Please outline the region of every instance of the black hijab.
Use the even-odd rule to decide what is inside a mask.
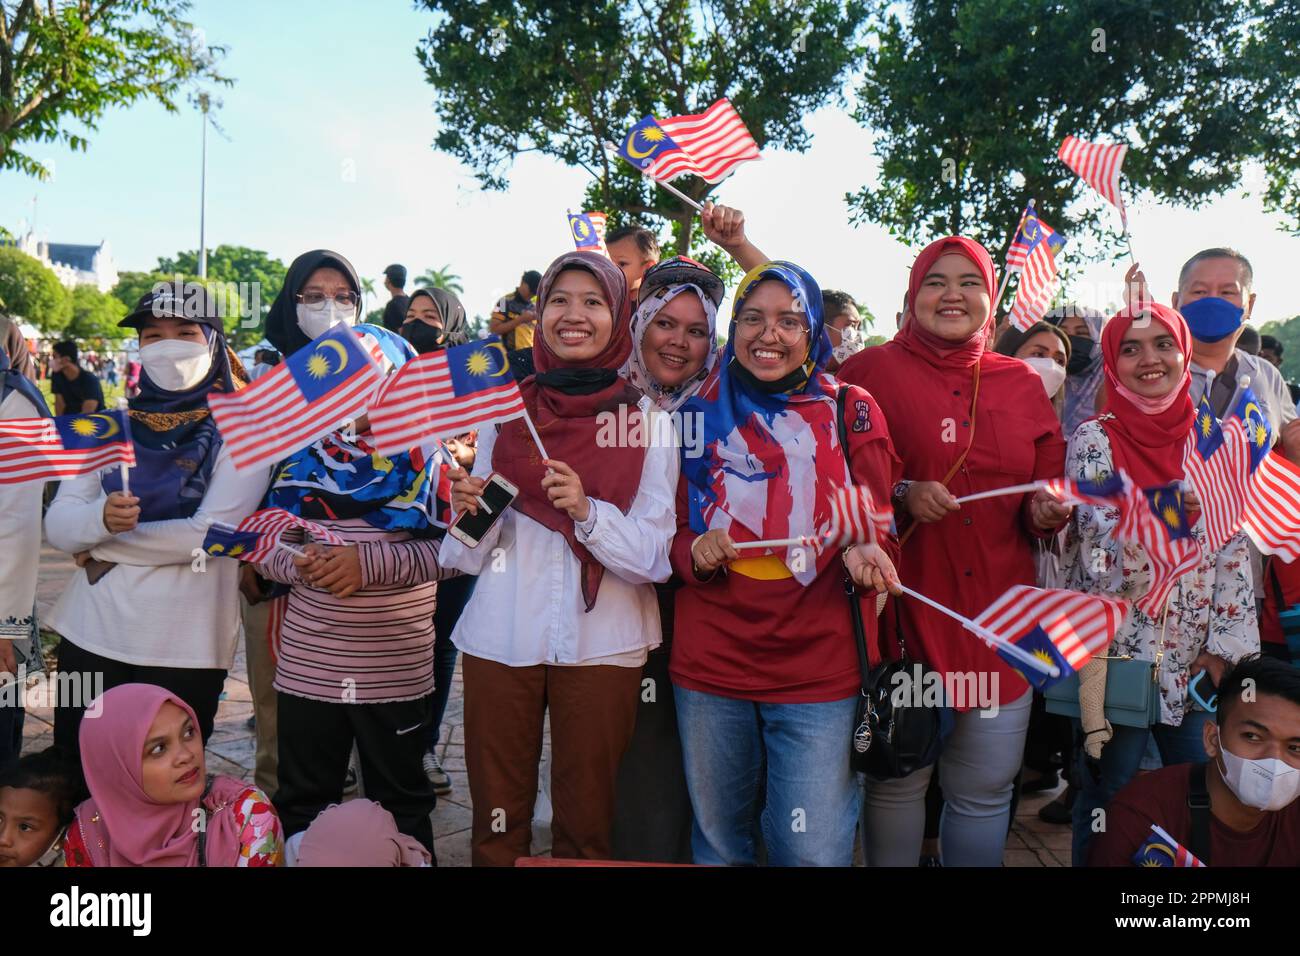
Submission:
[[[410,318],[410,307],[418,296],[426,296],[432,300],[440,313],[443,322],[441,338],[437,348],[446,348],[466,344],[470,340],[468,324],[464,307],[456,295],[446,290],[439,288],[420,288],[412,292],[407,308],[407,317],[400,330],[400,334],[414,345],[418,351],[430,351],[416,342],[414,336],[414,323],[424,324],[421,320]]]
[[[270,308],[266,321],[265,336],[283,356],[287,357],[308,344],[310,340],[298,325],[295,295],[300,291],[315,270],[322,267],[331,267],[339,270],[347,277],[353,291],[359,295],[361,290],[358,274],[350,262],[340,254],[329,250],[317,249],[300,255],[289,266],[283,286]]]

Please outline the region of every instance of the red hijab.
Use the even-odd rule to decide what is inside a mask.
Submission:
[[[986,350],[994,320],[992,308],[985,325],[971,333],[966,339],[959,341],[948,340],[923,327],[915,318],[914,311],[918,293],[928,272],[941,256],[952,253],[964,256],[978,268],[991,300],[996,290],[996,271],[991,257],[983,245],[974,240],[962,237],[944,237],[930,244],[917,257],[910,272],[907,303],[913,314],[893,339],[904,348],[938,368],[956,369],[972,367]]]
[[[1189,393],[1192,340],[1186,321],[1175,309],[1153,302],[1150,306],[1152,317],[1166,327],[1174,337],[1185,359],[1184,374],[1177,386],[1164,398],[1157,400],[1143,398],[1121,384],[1116,372],[1121,343],[1138,316],[1126,308],[1105,324],[1102,334],[1103,365],[1108,386],[1105,412],[1114,417],[1100,419],[1111,444],[1114,467],[1123,469],[1140,487],[1148,488],[1167,485],[1184,477],[1183,461],[1188,435],[1195,417],[1195,409]]]
[[[549,456],[569,464],[579,475],[588,496],[611,503],[626,513],[638,489],[646,452],[645,445],[600,447],[597,442],[602,411],[617,414],[620,406],[626,406],[629,431],[636,427],[640,392],[617,374],[631,352],[630,318],[631,306],[623,273],[606,256],[591,252],[570,252],[554,260],[541,280],[537,298],[539,315],[543,313],[549,294],[560,274],[569,269],[584,269],[598,281],[613,316],[612,337],[598,356],[581,363],[566,362],[554,353],[540,327],[535,338],[533,353],[536,372],[520,385],[524,402]],[[503,424],[493,451],[493,467],[521,489],[513,506],[547,528],[562,534],[582,565],[582,588],[586,611],[594,606],[604,568],[577,539],[573,519],[552,505],[540,484],[547,470],[524,421],[517,419]]]

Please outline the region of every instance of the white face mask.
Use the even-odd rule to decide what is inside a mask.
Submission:
[[[165,339],[141,347],[139,354],[141,363],[146,374],[161,389],[172,392],[185,391],[199,384],[210,372],[212,359],[208,343],[173,339]]]
[[[1265,811],[1280,811],[1300,797],[1300,771],[1277,758],[1251,759],[1239,757],[1227,749],[1219,738],[1221,761],[1220,767],[1225,782],[1229,788],[1243,804]]]
[[[1056,363],[1053,359],[1045,357],[1029,357],[1021,360],[1035,370],[1042,380],[1049,399],[1055,396],[1065,381],[1067,374],[1066,368]]]
[[[865,339],[859,329],[854,326],[849,326],[839,331],[841,344],[833,348],[832,355],[835,361],[842,364],[850,357],[865,348]]]
[[[353,325],[356,314],[355,308],[341,307],[331,299],[325,301],[319,309],[313,308],[302,303],[296,305],[296,314],[299,327],[310,339],[315,339],[339,323]]]

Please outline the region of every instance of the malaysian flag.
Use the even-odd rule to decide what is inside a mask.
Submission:
[[[1268,418],[1257,399],[1249,387],[1244,387],[1233,413],[1241,423],[1246,435],[1250,452],[1250,470],[1252,475],[1267,455],[1272,445],[1272,433]]]
[[[1043,489],[1065,503],[1118,507],[1126,494],[1129,483],[1127,477],[1121,472],[1116,472],[1101,480],[1060,478],[1047,481]]]
[[[1016,584],[977,617],[973,622],[1035,657],[1046,665],[1055,665],[1061,673],[1055,678],[1034,668],[1026,668],[1016,657],[995,646],[996,653],[1021,673],[1030,684],[1039,689],[1064,679],[1109,646],[1125,617],[1126,602],[1070,590],[1044,589]]]
[[[1059,282],[1055,257],[1067,240],[1035,215],[1023,223],[1017,239],[1023,234],[1026,240],[1025,264],[1016,270],[1020,275],[1015,300],[1009,312],[1010,322],[1021,331],[1026,330],[1042,319],[1058,290]]]
[[[496,335],[476,342],[430,353],[408,362],[386,382],[368,415],[377,450],[382,454],[397,454],[435,439],[455,437],[480,426],[523,416],[527,412],[518,385],[512,377],[503,344]]]
[[[1178,578],[1194,569],[1200,563],[1202,551],[1192,536],[1179,484],[1173,483],[1167,486],[1144,490],[1131,485],[1129,498],[1121,508],[1121,517],[1115,528],[1115,538],[1122,542],[1132,541],[1142,545],[1150,564],[1151,580],[1149,591],[1134,603],[1150,617],[1155,618],[1163,612],[1171,591]]]
[[[1133,856],[1133,863],[1140,867],[1206,868],[1205,864],[1158,825],[1152,824],[1152,833]]]
[[[1262,553],[1278,555],[1285,562],[1294,562],[1300,555],[1300,468],[1276,451],[1265,456],[1252,478],[1246,499],[1243,523],[1246,532]]]
[[[1127,146],[1090,143],[1073,136],[1066,136],[1058,151],[1058,156],[1064,164],[1083,179],[1088,185],[1119,210],[1125,231],[1127,227],[1126,211],[1120,189],[1120,176]]]
[[[287,530],[302,529],[309,533],[313,539],[335,546],[345,546],[345,540],[335,533],[318,524],[294,515],[282,509],[262,509],[247,517],[236,528],[216,521],[210,525],[202,546],[208,555],[236,558],[247,562],[258,563],[265,561],[280,543],[280,536]]]
[[[1007,271],[1023,269],[1028,253],[1041,237],[1041,230],[1037,229],[1038,220],[1032,199],[1024,210],[1011,245],[1007,252],[1005,267]]]
[[[893,515],[891,509],[876,509],[868,488],[859,485],[836,488],[832,494],[828,522],[821,535],[826,547],[842,548],[855,544],[875,544],[891,532]]]
[[[273,463],[298,450],[363,413],[383,375],[356,331],[341,323],[286,358],[280,365],[248,386],[230,394],[211,394],[207,403],[237,469],[249,469]]]
[[[569,226],[577,251],[587,250],[607,254],[604,238],[606,231],[607,214],[600,212],[584,212],[579,214],[567,213]]]
[[[1214,414],[1206,396],[1202,396],[1185,456],[1184,465],[1186,475],[1196,491],[1205,520],[1207,550],[1217,552],[1241,527],[1249,470],[1250,453],[1244,429],[1233,423],[1225,430]]]
[[[97,413],[0,421],[0,484],[58,480],[95,472],[117,464],[135,465],[135,457],[126,411],[112,411]]]
[[[705,113],[658,119],[646,116],[632,128],[618,148],[621,156],[645,174],[659,181],[667,181],[684,174],[695,174],[711,183],[719,183],[742,162],[760,159],[759,148],[736,111],[726,98],[720,98]]]

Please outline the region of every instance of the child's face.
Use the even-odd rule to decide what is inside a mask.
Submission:
[[[27,788],[0,787],[0,867],[26,867],[37,861],[52,845],[60,829],[55,805],[45,793]]]

